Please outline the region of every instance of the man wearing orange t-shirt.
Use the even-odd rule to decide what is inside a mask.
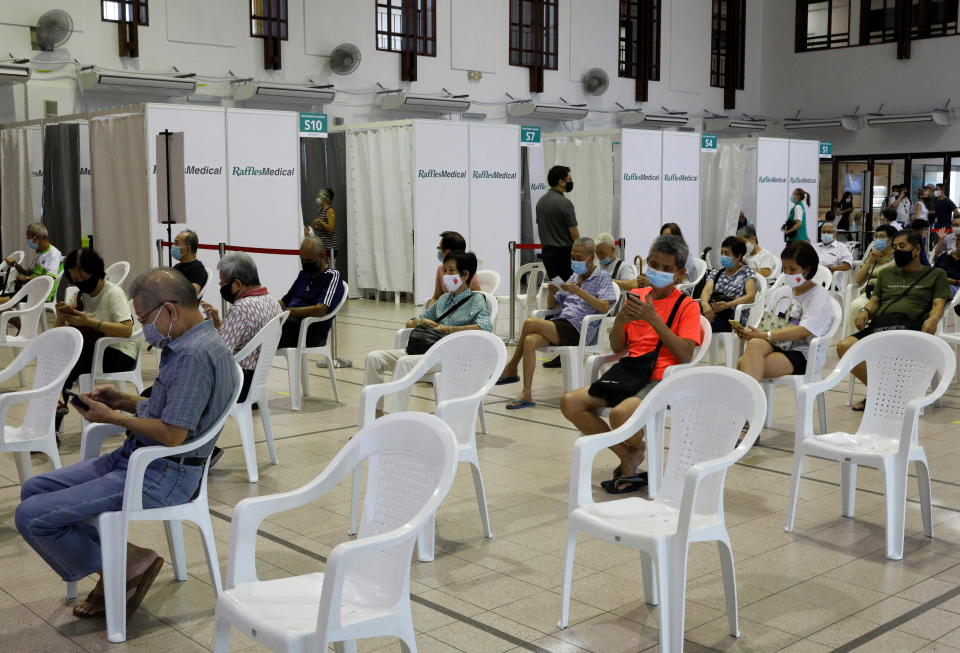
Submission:
[[[621,394],[629,382],[620,386],[618,391],[600,397],[597,390],[586,387],[566,393],[561,400],[561,413],[586,436],[610,431],[623,425],[639,406],[642,400],[662,379],[667,366],[689,362],[702,341],[699,309],[696,301],[680,292],[674,285],[686,277],[687,246],[681,239],[670,235],[657,238],[650,249],[646,274],[651,287],[630,291],[610,333],[610,344],[613,351],[625,353],[626,357],[616,364],[628,369],[629,361],[659,349],[649,381],[644,384],[640,378],[628,397]],[[625,441],[610,448],[620,459],[620,465],[614,470],[613,479],[602,484],[607,491],[616,494],[637,491],[647,484],[646,474],[637,469],[645,456],[644,435],[642,430]],[[594,411],[605,407],[611,407],[609,427]]]

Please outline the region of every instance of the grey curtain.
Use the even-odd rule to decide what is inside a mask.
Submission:
[[[79,124],[51,124],[45,127],[43,153],[44,162],[43,169],[42,221],[49,231],[50,240],[65,254],[81,246],[80,187],[79,143]]]
[[[0,236],[2,240],[2,256],[7,256],[16,250],[26,250],[25,235],[26,226],[34,221],[31,180],[31,172],[26,128],[0,130],[0,186],[2,193],[0,200]]]
[[[302,214],[306,224],[311,224],[317,212],[315,201],[317,191],[321,188],[332,188],[335,196],[331,204],[337,215],[336,232],[337,239],[336,260],[336,268],[347,278],[350,234],[346,224],[347,213],[346,164],[346,133],[340,132],[331,134],[326,138],[300,138],[301,196]]]

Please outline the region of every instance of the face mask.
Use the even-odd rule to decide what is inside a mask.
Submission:
[[[571,261],[571,267],[574,273],[581,275],[586,274],[587,270],[587,263],[584,261]]]
[[[38,244],[34,241],[33,240],[29,240],[28,239],[27,244],[29,248],[35,250],[38,248]]]
[[[895,264],[899,267],[903,267],[909,264],[913,259],[913,251],[896,250],[894,253],[894,260]]]
[[[821,235],[821,240],[823,244],[828,245],[834,242],[835,237],[833,233],[825,233]]]
[[[323,201],[323,199],[319,197],[318,197],[316,198],[315,199],[315,205],[319,207],[320,206],[322,205]]]
[[[172,341],[171,334],[176,317],[172,320],[166,336],[162,335],[156,326],[157,321],[162,310],[162,306],[160,310],[152,323],[143,326],[143,334],[144,338],[148,344],[158,349],[163,349]]]
[[[90,277],[90,278],[80,281],[73,281],[73,283],[81,293],[90,295],[99,283],[99,278]]]
[[[437,250],[437,258],[439,262],[443,263],[444,258],[444,254],[441,250]]]
[[[574,187],[574,183],[571,181],[565,183],[565,192],[569,193],[570,191],[571,193]]]
[[[647,268],[646,275],[648,281],[653,288],[662,288],[674,283],[675,275],[672,273]]]
[[[447,275],[445,274],[442,278],[442,282],[445,289],[449,292],[454,292],[461,288],[463,281],[459,275],[453,274]]]
[[[734,263],[733,258],[730,256],[721,255],[719,258],[720,264],[723,268],[729,268],[733,267]]]
[[[612,257],[608,257],[600,260],[601,265],[605,266],[610,264],[614,261]]]
[[[231,289],[232,285],[232,281],[224,285],[220,286],[220,295],[226,302],[230,303],[234,303],[236,296]]]
[[[876,239],[874,242],[874,248],[878,251],[884,251],[887,247],[888,243],[886,239]]]
[[[937,190],[938,191],[934,191],[933,195],[938,198],[942,195],[941,191]]]
[[[785,283],[788,287],[792,288],[796,288],[806,282],[805,277],[801,274],[797,274],[795,275],[785,275]]]
[[[306,272],[311,275],[315,274],[319,268],[318,264],[314,261],[305,260],[301,259],[301,263],[302,269]]]
[[[174,244],[171,248],[171,254],[172,258],[179,261],[182,256],[182,252],[180,247]]]
[[[960,227],[953,227],[952,230],[953,233],[957,235],[960,235]]]

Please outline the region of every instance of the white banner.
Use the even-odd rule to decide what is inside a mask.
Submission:
[[[701,253],[700,236],[700,133],[663,132],[662,174],[663,178],[662,188],[661,219],[662,223],[672,222],[679,225],[690,251],[690,256],[699,257]]]
[[[297,250],[303,237],[303,228],[300,216],[298,113],[291,112],[227,109],[226,130],[229,230],[228,244],[237,246]],[[299,257],[294,255],[251,253],[257,265],[261,283],[279,300],[290,288],[300,269]]]
[[[533,225],[533,242],[539,243],[539,231],[536,222],[536,206],[541,197],[546,193],[548,189],[546,181],[546,175],[544,157],[544,147],[527,147],[527,154],[530,200],[531,205],[530,208]]]
[[[791,139],[789,143],[789,192],[792,193],[797,188],[801,188],[809,194],[811,206],[803,205],[806,212],[808,240],[812,243],[817,242],[817,235],[819,187],[820,145],[819,141],[799,140]]]
[[[84,238],[93,233],[92,172],[90,158],[89,128],[87,121],[78,123],[79,131],[79,194],[81,233]]]
[[[777,254],[782,249],[784,241],[782,227],[786,220],[790,208],[789,159],[790,142],[786,139],[768,138],[760,137],[758,141],[757,152],[757,202],[755,222],[759,241],[763,247]]]
[[[172,225],[173,236],[182,229],[193,229],[202,243],[214,244],[228,241],[226,174],[225,116],[223,108],[197,107],[178,105],[151,105],[146,107],[146,141],[149,176],[150,221],[153,239],[167,239],[167,225],[158,223],[158,209],[156,203],[156,135],[165,130],[184,133],[185,187],[187,223],[182,225]],[[214,275],[219,257],[217,251],[199,250],[198,257]],[[274,217],[271,212],[260,217],[265,223]],[[215,301],[217,296],[205,296],[206,301]],[[152,256],[156,256],[156,248],[151,246]],[[168,264],[165,254],[161,265]]]
[[[468,124],[442,121],[419,121],[414,122],[414,254],[415,258],[414,277],[414,299],[418,304],[433,296],[437,266],[436,245],[439,241],[439,234],[444,231],[455,231],[467,238],[469,234],[470,184],[467,173],[469,141]],[[467,245],[471,250],[473,246],[468,240]]]
[[[43,152],[43,132],[41,126],[32,126],[26,128],[27,133],[28,157],[31,173],[31,196],[33,207],[33,216],[28,222],[38,221],[42,222],[43,172],[44,161]]]
[[[481,261],[480,268],[496,270],[501,277],[500,295],[509,292],[510,276],[510,259],[507,247],[508,241],[520,241],[520,208],[518,200],[520,189],[520,165],[519,126],[469,124],[469,165],[470,233],[467,237],[468,249],[474,252]]]
[[[625,260],[630,263],[637,254],[646,260],[650,244],[656,237],[661,226],[662,176],[661,172],[663,139],[661,131],[647,130],[623,129],[621,137],[620,231],[618,235],[626,240]]]

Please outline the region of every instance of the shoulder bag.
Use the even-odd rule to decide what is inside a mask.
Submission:
[[[922,320],[919,325],[916,319],[912,319],[903,313],[885,313],[882,308],[876,315],[871,318],[868,327],[871,333],[875,333],[893,330],[919,330],[922,326]],[[888,303],[887,306],[893,305],[904,297],[921,281],[931,272],[936,268],[929,268],[905,290],[893,300]]]
[[[425,326],[421,325],[416,327],[411,331],[406,348],[406,354],[411,355],[421,355],[427,352],[429,348],[443,337],[445,333],[433,327]],[[454,305],[437,318],[436,322],[440,323],[447,317],[458,309],[471,299],[472,293]]]

